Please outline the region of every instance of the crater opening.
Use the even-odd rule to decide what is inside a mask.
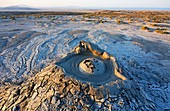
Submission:
[[[84,74],[93,74],[97,76],[98,75],[104,74],[105,72],[106,67],[104,63],[102,63],[104,62],[96,58],[88,58],[84,60],[79,64],[79,70]]]

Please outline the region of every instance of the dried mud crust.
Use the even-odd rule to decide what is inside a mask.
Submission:
[[[22,111],[29,110],[27,111],[34,110],[40,111],[43,110],[47,111],[50,110],[54,111],[57,110],[88,110],[86,111],[93,110],[147,110],[155,110],[155,105],[147,100],[143,94],[138,90],[137,91],[138,86],[134,83],[130,88],[125,88],[126,82],[124,81],[118,80],[98,87],[94,87],[88,83],[83,83],[71,77],[65,76],[63,70],[55,65],[50,65],[44,69],[34,77],[30,78],[26,82],[21,84],[22,85],[17,85],[5,84],[0,87],[0,111],[6,111],[11,110],[15,111],[19,110]]]

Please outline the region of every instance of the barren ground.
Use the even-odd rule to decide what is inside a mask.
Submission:
[[[86,14],[86,16],[79,14],[75,15],[71,14],[67,15],[59,14],[61,15],[46,14],[48,15],[40,14],[26,14],[28,15],[20,14],[9,14],[4,17],[4,13],[1,12],[0,23],[0,79],[1,85],[7,82],[14,84],[20,84],[25,81],[31,76],[35,76],[37,72],[38,72],[45,67],[60,60],[68,53],[78,44],[80,40],[84,40],[98,45],[101,49],[105,50],[111,54],[115,56],[122,69],[127,71],[126,77],[135,81],[145,93],[150,101],[156,104],[156,110],[170,109],[170,20],[166,19],[163,19],[158,23],[154,21],[145,20],[138,17],[134,18],[129,21],[129,17],[123,17],[120,15],[109,17],[105,16],[108,12],[105,14],[98,13],[94,15]],[[157,28],[164,29],[168,34],[161,34],[154,31]],[[170,16],[170,14],[167,10],[167,12],[162,12],[165,17],[166,18]],[[140,29],[143,25],[149,27],[149,31]],[[122,20],[124,22],[118,23],[118,19]],[[97,16],[95,15],[100,14]],[[158,25],[151,25],[156,24]]]

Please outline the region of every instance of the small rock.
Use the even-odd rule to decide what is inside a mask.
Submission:
[[[93,102],[93,101],[89,94],[85,95],[82,99],[82,102],[88,106],[89,106],[94,103]]]
[[[106,52],[104,52],[102,56],[103,59],[109,59],[110,57],[108,53]]]
[[[20,106],[18,105],[16,106],[14,106],[12,111],[20,111]]]
[[[47,93],[46,97],[47,95],[47,98],[49,98],[54,95],[54,90],[51,88]]]
[[[53,96],[51,102],[51,104],[55,104],[57,100],[56,96]]]
[[[35,110],[40,106],[41,102],[41,98],[37,96],[35,99],[28,103],[30,104],[27,105],[29,110],[33,109],[31,110]],[[30,109],[30,108],[31,108],[31,109]]]
[[[32,96],[32,100],[34,100],[38,94],[37,92],[38,91],[34,92]]]
[[[56,106],[57,108],[60,104],[60,100],[58,100],[56,104]]]
[[[44,94],[42,93],[46,92],[46,88],[44,87],[39,87],[38,89],[38,93],[40,94]]]
[[[48,105],[44,104],[46,103],[44,101],[42,104],[43,107],[43,111],[48,111],[49,107],[48,109]]]
[[[124,106],[124,102],[121,98],[118,103],[119,105],[119,106],[123,107]]]
[[[34,89],[34,90],[38,89],[39,86],[40,88],[41,82],[42,81],[38,81],[35,86]]]
[[[80,53],[81,49],[80,47],[76,47],[75,50],[76,54]]]

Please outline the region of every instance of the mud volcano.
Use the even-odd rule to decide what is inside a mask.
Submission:
[[[84,82],[89,82],[93,84],[94,85],[101,85],[111,81],[120,80],[118,79],[125,80],[126,80],[126,76],[125,78],[120,72],[118,66],[114,57],[109,55],[108,53],[101,49],[96,45],[88,42],[82,41],[81,40],[78,46],[74,48],[75,49],[64,58],[59,62],[58,61],[57,65],[63,68],[64,72],[68,75],[75,77],[75,78]]]
[[[109,55],[108,53],[102,50],[96,45],[87,42],[81,41],[79,45],[70,53],[64,58],[59,62],[52,64],[47,67],[43,69],[33,77],[28,78],[24,83],[18,85],[6,83],[3,83],[0,87],[0,110],[3,111],[66,111],[96,111],[94,110],[103,111],[111,111],[116,110],[121,111],[128,110],[132,111],[141,110],[155,110],[155,104],[153,104],[142,89],[138,85],[135,81],[128,79],[122,75],[119,69],[114,57]],[[124,75],[124,69],[123,72]]]

